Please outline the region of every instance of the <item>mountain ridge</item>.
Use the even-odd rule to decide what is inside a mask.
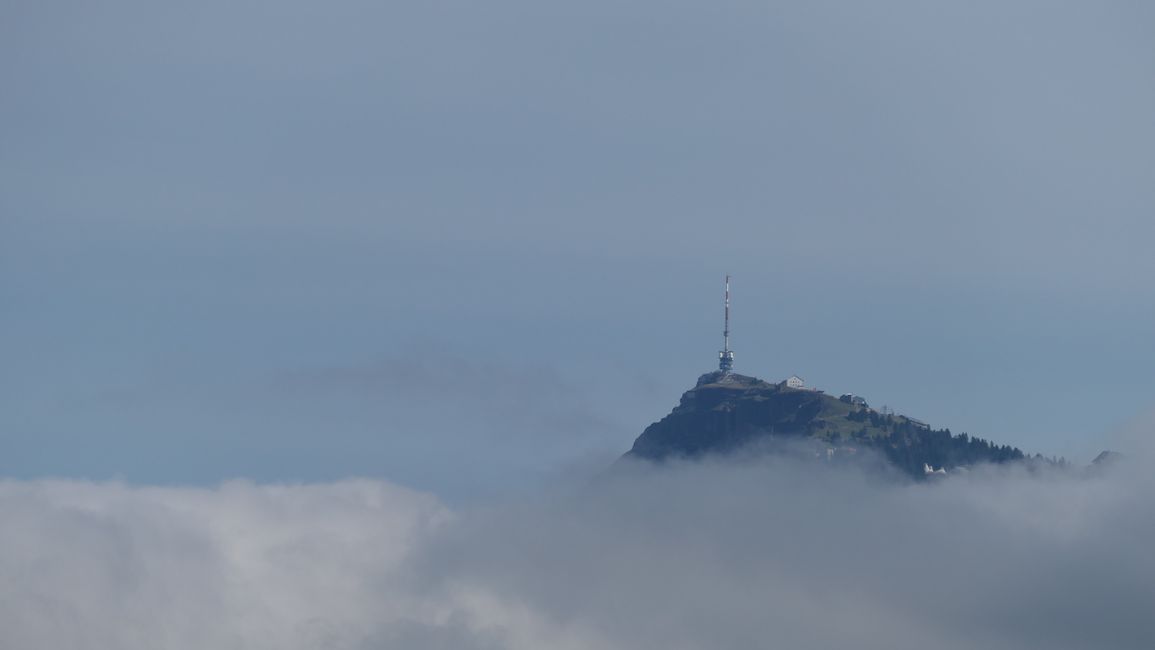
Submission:
[[[624,457],[657,461],[673,458],[731,453],[744,448],[797,442],[817,458],[844,460],[877,452],[902,472],[916,479],[961,470],[980,463],[1002,463],[1036,460],[1050,464],[1061,463],[1038,456],[1028,457],[1019,449],[943,429],[936,430],[921,421],[906,416],[876,411],[859,398],[847,394],[837,398],[815,389],[768,382],[755,377],[720,370],[700,375],[694,387],[682,394],[679,404],[666,416],[645,428]]]

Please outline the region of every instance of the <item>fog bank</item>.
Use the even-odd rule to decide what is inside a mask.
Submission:
[[[24,648],[485,648],[489,649],[596,648],[1139,648],[1155,637],[1155,585],[1153,485],[1132,462],[1104,475],[1082,476],[983,470],[931,484],[894,484],[845,468],[830,472],[781,460],[750,463],[635,467],[577,489],[561,490],[519,502],[453,511],[431,496],[375,480],[291,486],[228,483],[214,489],[157,488],[69,481],[10,481],[0,485],[0,646]]]

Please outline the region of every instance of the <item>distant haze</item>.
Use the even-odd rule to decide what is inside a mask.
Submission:
[[[145,2],[118,0],[67,4],[9,0],[0,17],[0,475],[26,478],[53,476],[207,485],[229,478],[327,481],[358,474],[398,481],[453,499],[517,487],[569,467],[610,461],[717,361],[722,276],[734,274],[733,340],[737,371],[774,380],[796,373],[829,392],[853,392],[938,426],[1085,463],[1152,406],[1155,317],[1155,121],[1155,6],[1145,2],[527,2]]]

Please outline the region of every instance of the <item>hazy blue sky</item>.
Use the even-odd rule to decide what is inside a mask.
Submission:
[[[0,475],[126,478],[133,481],[210,483],[233,475],[278,481],[376,475],[450,496],[494,490],[622,452],[717,360],[722,275],[733,273],[736,370],[771,380],[797,373],[832,393],[851,391],[939,426],[1085,462],[1153,405],[1155,354],[1155,6],[1147,2],[982,2],[514,1],[42,2],[7,0],[0,16]]]

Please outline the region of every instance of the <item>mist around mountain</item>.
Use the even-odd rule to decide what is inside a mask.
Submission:
[[[671,413],[646,428],[625,457],[656,461],[674,458],[691,458],[742,451],[787,454],[835,463],[881,463],[883,470],[896,470],[917,480],[966,470],[978,464],[1024,463],[1029,465],[1066,466],[1066,460],[1027,455],[1020,449],[945,429],[936,429],[917,419],[872,408],[863,398],[848,394],[836,398],[817,389],[770,382],[740,374],[718,371],[701,375],[694,388],[684,393]]]
[[[0,482],[0,648],[306,650],[690,650],[747,650],[751,648],[902,650],[1133,650],[1150,647],[1155,634],[1155,479],[1137,460],[1088,476],[1050,470],[1028,471],[1019,463],[987,464],[962,475],[916,485],[882,479],[858,467],[802,462],[779,455],[721,457],[659,463],[626,462],[601,480],[551,488],[475,507],[447,504],[435,496],[382,480],[360,479],[334,483],[263,484],[240,480],[213,487],[158,487],[109,482],[44,480]]]

